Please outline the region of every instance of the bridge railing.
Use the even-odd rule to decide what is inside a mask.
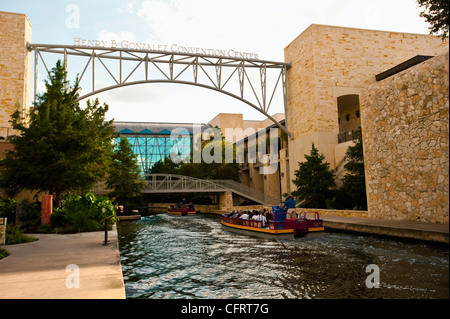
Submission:
[[[145,193],[160,193],[183,192],[220,192],[231,191],[241,196],[260,203],[269,204],[277,204],[279,199],[274,198],[252,188],[232,180],[204,180],[186,176],[163,174],[152,174],[150,175],[146,175],[145,185],[143,191]],[[98,183],[91,191],[101,194],[109,193],[105,183]]]
[[[275,198],[260,191],[254,189],[238,182],[231,180],[212,180],[212,182],[213,182],[224,187],[228,189],[233,190],[252,198],[258,199],[258,201],[268,204],[277,204],[279,200],[279,199]]]
[[[265,194],[252,188],[232,180],[204,180],[186,176],[159,174],[146,175],[147,180],[146,182],[145,191],[155,192],[180,191],[186,192],[189,191],[197,192],[226,191],[233,191],[244,197],[263,203],[272,203],[270,204],[278,203],[278,199]]]
[[[220,191],[224,191],[226,188],[213,182],[209,180],[203,180],[189,177],[185,176],[171,175],[159,174],[154,174],[152,175],[147,175],[146,180],[145,191],[157,192],[178,191],[186,191],[190,190],[195,191],[210,191],[215,190]]]

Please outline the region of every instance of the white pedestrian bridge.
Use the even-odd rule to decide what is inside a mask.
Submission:
[[[145,185],[142,191],[144,193],[157,193],[161,194],[178,193],[225,193],[229,192],[240,196],[244,198],[255,202],[259,204],[269,204],[267,205],[278,203],[279,199],[274,198],[238,182],[231,180],[207,180],[186,176],[170,174],[150,174],[145,176]],[[106,187],[105,183],[98,183],[91,191],[95,194],[106,194],[110,192]]]

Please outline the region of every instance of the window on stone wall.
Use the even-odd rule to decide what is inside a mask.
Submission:
[[[349,141],[353,139],[353,132],[358,129],[361,125],[360,114],[359,95],[355,94],[351,94],[347,95],[344,95],[337,98],[338,112],[339,133],[338,138],[339,143],[343,143]],[[344,118],[346,121],[340,121],[339,118]]]

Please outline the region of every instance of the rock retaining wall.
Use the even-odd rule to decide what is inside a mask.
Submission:
[[[364,155],[365,159],[369,217],[393,220],[418,220],[426,222],[449,223],[449,56],[448,52],[438,56],[368,87],[361,94],[361,116],[363,131]]]

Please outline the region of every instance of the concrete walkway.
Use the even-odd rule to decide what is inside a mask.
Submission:
[[[119,255],[117,232],[115,226],[108,234],[109,245],[103,246],[104,232],[93,232],[63,235],[53,234],[34,234],[30,236],[40,239],[34,242],[15,245],[3,246],[12,254],[0,261],[0,299],[125,299],[125,291]],[[77,268],[79,272],[79,281],[77,281]],[[67,265],[69,268],[66,272]]]
[[[329,216],[325,215],[321,215],[326,229],[331,229],[343,231],[348,231],[374,235],[380,235],[399,238],[418,240],[445,244],[449,245],[449,224],[440,224],[409,221],[397,221],[383,220],[359,217]]]

